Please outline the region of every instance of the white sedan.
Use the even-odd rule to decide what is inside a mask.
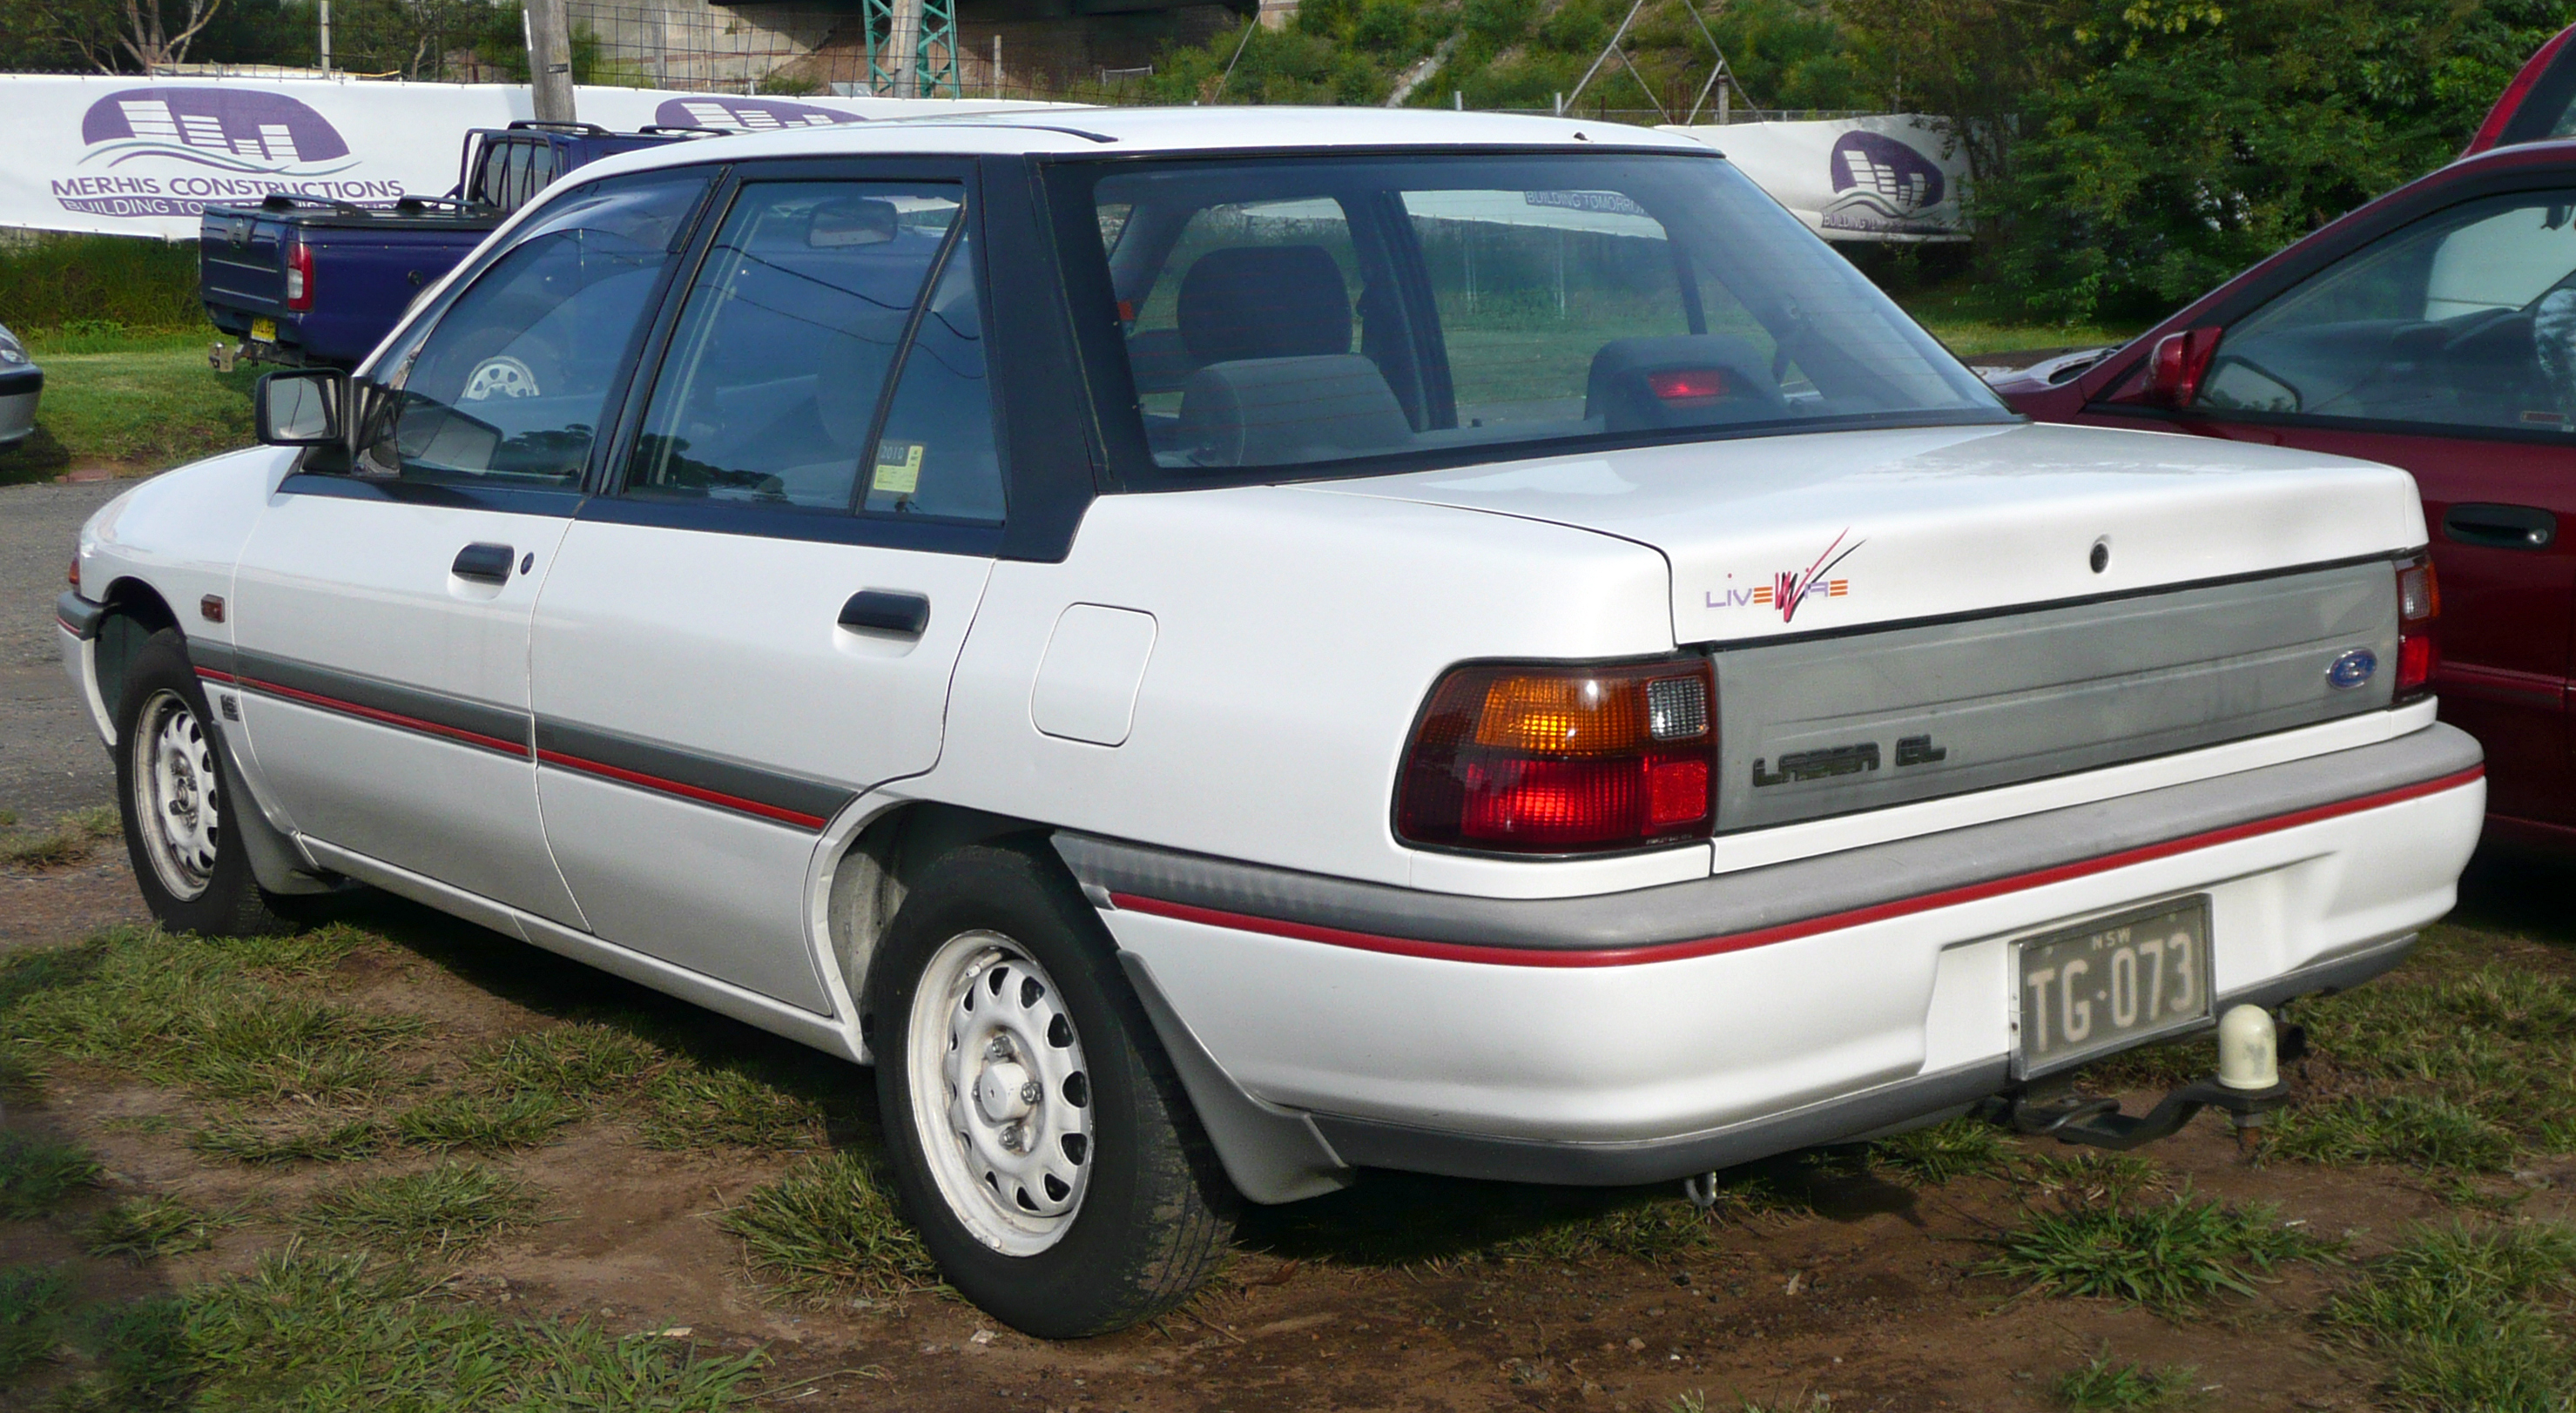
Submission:
[[[140,886],[166,925],[212,933],[262,926],[283,897],[369,883],[873,1067],[898,1195],[957,1289],[1022,1330],[1065,1337],[1123,1327],[1182,1299],[1219,1256],[1236,1202],[1300,1200],[1376,1167],[1554,1183],[1656,1182],[1985,1106],[2029,1130],[2120,1143],[2157,1131],[2067,1088],[2081,1062],[2229,1024],[2235,1067],[2167,1107],[2273,1105],[2268,1007],[2375,976],[2448,908],[2483,812],[2480,756],[2427,696],[2434,602],[2418,496],[2398,470],[2234,442],[2029,425],[1715,152],[1687,138],[1581,122],[1462,115],[1183,109],[894,122],[713,139],[602,161],[522,212],[422,301],[358,373],[272,373],[259,398],[265,443],[146,482],[90,522],[60,611],[65,661],[115,754]]]

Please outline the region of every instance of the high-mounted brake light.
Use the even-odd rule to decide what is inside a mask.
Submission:
[[[313,307],[314,287],[312,254],[309,246],[300,240],[293,240],[286,247],[285,294],[285,309],[296,312],[309,312]]]
[[[1410,746],[1397,790],[1396,831],[1407,843],[1522,853],[1555,854],[1598,852],[1708,836],[1713,819],[1712,772],[1716,751],[1712,673],[1706,658],[1686,657],[1612,665],[1476,665],[1454,669],[1435,687]]]
[[[1645,376],[1648,388],[1659,401],[1678,406],[1698,406],[1725,398],[1729,389],[1724,371],[1716,369],[1651,372]]]
[[[2397,675],[2394,686],[2395,701],[2402,702],[2425,696],[2439,661],[2434,635],[2440,611],[2438,577],[2429,557],[2420,556],[2398,563],[2396,570],[2400,614]]]

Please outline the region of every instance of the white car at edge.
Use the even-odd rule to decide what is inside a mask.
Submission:
[[[263,445],[132,489],[87,524],[60,612],[64,660],[115,754],[137,878],[164,923],[211,933],[263,926],[291,897],[368,883],[874,1067],[898,1197],[958,1289],[1022,1330],[1065,1337],[1123,1327],[1183,1298],[1221,1252],[1233,1206],[1330,1192],[1368,1166],[1575,1185],[1659,1182],[1969,1110],[2097,1143],[2144,1133],[2069,1088],[2081,1061],[2189,1034],[2378,974],[2449,908],[2484,809],[2478,748],[2434,719],[2425,523],[2402,471],[2236,442],[2028,425],[1718,154],[1685,138],[1583,122],[1382,112],[1182,109],[883,123],[710,140],[603,161],[525,210],[422,301],[359,374],[275,373],[261,388]],[[2280,1087],[2240,1076],[2176,1096],[2259,1114]]]

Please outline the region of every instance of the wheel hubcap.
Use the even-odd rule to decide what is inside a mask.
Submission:
[[[1093,1135],[1087,1066],[1079,1039],[1050,975],[1001,935],[979,932],[960,935],[942,946],[925,969],[910,1016],[908,1070],[914,1119],[940,1192],[952,1214],[981,1242],[1008,1255],[1031,1255],[1055,1245],[1072,1223],[1087,1187]]]
[[[163,888],[180,901],[191,901],[206,891],[216,866],[221,837],[220,790],[213,743],[192,708],[176,692],[157,691],[138,718],[132,748],[138,753],[133,777],[134,807],[146,853]]]

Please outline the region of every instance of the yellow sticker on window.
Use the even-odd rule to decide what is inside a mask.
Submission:
[[[924,455],[924,445],[920,443],[888,440],[880,444],[871,484],[872,491],[904,496],[916,494]]]

